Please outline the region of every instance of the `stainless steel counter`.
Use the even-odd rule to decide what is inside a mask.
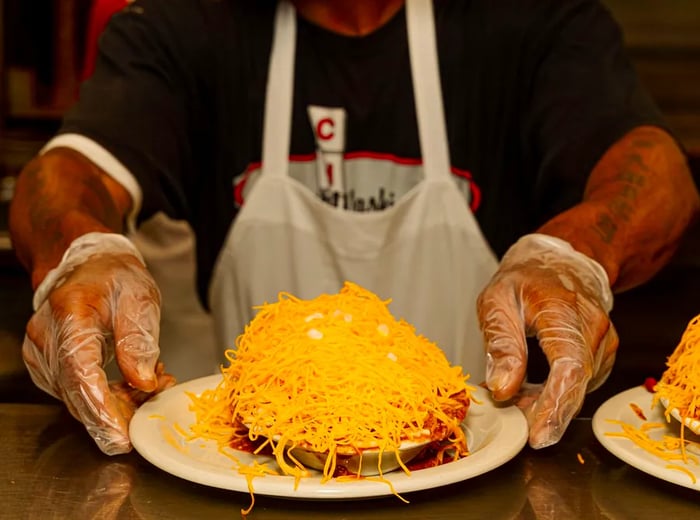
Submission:
[[[695,491],[659,480],[621,462],[602,447],[592,433],[590,419],[576,419],[560,444],[541,451],[526,448],[512,461],[486,474],[460,483],[405,495],[410,502],[406,505],[393,496],[378,499],[345,501],[302,501],[258,496],[249,520],[290,519],[474,519],[547,519],[633,519],[638,520],[666,518],[677,520],[700,517],[700,495]],[[158,470],[135,453],[114,457],[104,456],[94,445],[81,426],[59,406],[31,404],[0,404],[0,461],[0,519],[173,519],[240,518],[240,509],[249,505],[249,496],[244,493],[223,491],[191,483]]]

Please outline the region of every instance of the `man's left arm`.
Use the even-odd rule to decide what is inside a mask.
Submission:
[[[698,215],[700,199],[683,154],[670,135],[657,127],[643,126],[631,130],[606,151],[593,169],[581,202],[550,220],[534,233],[521,238],[505,253],[498,270],[479,298],[478,309],[487,355],[486,383],[496,400],[512,399],[526,414],[530,428],[529,439],[531,447],[542,448],[558,442],[571,420],[580,410],[586,393],[603,383],[612,369],[619,340],[609,316],[613,301],[611,286],[619,290],[635,286],[649,279],[671,258],[688,226]],[[527,382],[528,336],[535,336],[550,364],[550,372],[544,385],[532,385]]]
[[[647,281],[668,262],[677,248],[685,231],[700,211],[700,198],[685,157],[674,139],[665,130],[652,126],[644,126],[633,129],[608,149],[594,168],[588,180],[582,202],[545,223],[537,232],[565,239],[576,249],[600,263],[606,271],[611,286],[617,291],[628,289]]]

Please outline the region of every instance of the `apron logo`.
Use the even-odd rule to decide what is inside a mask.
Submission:
[[[389,154],[365,151],[346,152],[346,109],[309,105],[307,111],[311,129],[314,135],[316,149],[314,153],[289,156],[289,175],[307,187],[326,203],[339,209],[360,212],[371,212],[384,210],[394,205],[402,196],[413,188],[418,178],[422,178],[423,174],[415,175],[416,168],[422,168],[422,161],[418,159],[408,159]],[[473,212],[479,207],[481,199],[479,187],[474,183],[470,172],[452,167],[452,176]],[[261,162],[250,163],[245,171],[234,178],[234,202],[237,208],[243,207],[246,194],[260,172]]]
[[[331,178],[325,188],[318,185],[318,164],[320,160],[316,154],[289,157],[290,176],[304,185],[326,203],[343,210],[366,212],[379,211],[389,208],[416,184],[407,178],[412,168],[420,167],[420,160],[401,159],[390,155],[362,153],[352,155],[346,167],[352,173],[348,176],[356,181],[344,191],[331,189],[334,171],[332,163],[327,164],[326,175]],[[462,193],[472,212],[476,212],[482,201],[481,189],[474,181],[470,171],[453,168],[450,172],[458,188]],[[261,170],[261,162],[255,162],[248,165],[244,172],[233,178],[233,200],[236,208],[242,208],[249,189],[254,183]],[[353,168],[353,161],[367,161],[364,166]],[[407,179],[398,183],[397,179]]]
[[[351,189],[346,192],[341,192],[329,190],[322,190],[320,194],[322,200],[327,203],[339,208],[360,212],[365,211],[376,211],[383,210],[393,205],[395,201],[395,193],[391,192],[387,193],[384,187],[379,188],[377,197],[370,196],[368,197],[362,197],[356,196],[355,191]]]
[[[316,125],[315,130],[315,134],[318,140],[325,141],[332,140],[335,135],[334,131],[335,129],[335,120],[330,117],[325,117],[320,120]]]
[[[316,144],[319,188],[321,192],[329,190],[341,192],[345,192],[345,187],[343,171],[343,155],[345,151],[345,131],[346,111],[342,108],[333,108],[310,105],[307,109]]]

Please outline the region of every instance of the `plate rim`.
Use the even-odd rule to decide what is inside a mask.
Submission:
[[[662,407],[659,403],[652,410],[650,406],[653,395],[642,384],[617,393],[598,407],[592,418],[592,426],[593,432],[598,441],[612,454],[624,462],[641,471],[664,481],[695,490],[700,491],[700,467],[687,469],[695,474],[697,480],[694,484],[689,476],[679,471],[668,469],[664,466],[669,464],[662,459],[648,453],[629,440],[619,437],[611,437],[605,434],[620,432],[614,424],[607,422],[608,419],[619,420],[624,416],[626,422],[632,420],[639,424],[649,421],[666,423],[668,432],[671,428],[671,424],[666,421]],[[648,399],[648,407],[643,409],[646,413],[646,421],[636,416],[629,406],[629,402],[641,402],[644,398]]]
[[[486,390],[479,386],[471,393],[481,404],[472,403],[472,406],[486,406],[485,410],[493,411],[501,421],[498,430],[486,445],[463,459],[440,466],[413,471],[410,476],[398,471],[384,475],[398,494],[435,488],[470,479],[491,471],[513,459],[523,448],[527,442],[529,432],[525,415],[515,406],[498,406],[491,401]],[[152,416],[163,416],[163,407],[167,407],[168,402],[187,399],[185,392],[214,387],[221,378],[221,374],[213,374],[181,383],[155,396],[137,409],[129,424],[130,437],[135,451],[160,470],[188,481],[220,489],[249,493],[247,480],[232,468],[230,476],[208,471],[196,466],[187,466],[181,459],[187,457],[175,455],[177,448],[164,443],[164,455],[144,435],[158,427]],[[386,496],[395,494],[386,483],[363,480],[355,482],[327,482],[321,485],[318,477],[302,478],[294,490],[294,477],[279,475],[269,475],[253,479],[254,494],[274,497],[321,500],[356,499]],[[165,465],[162,456],[172,456]],[[468,413],[465,423],[476,416]],[[475,459],[479,465],[473,469]]]
[[[668,410],[670,415],[680,422],[685,423],[686,427],[697,434],[700,434],[700,420],[689,418],[683,419],[680,412],[678,408],[673,408],[669,410],[669,405],[670,403],[668,397],[663,397],[658,401]]]

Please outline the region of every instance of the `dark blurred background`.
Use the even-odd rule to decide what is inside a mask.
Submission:
[[[83,61],[87,22],[93,0],[0,0],[0,401],[39,401],[47,398],[31,384],[21,361],[20,351],[24,327],[31,314],[31,290],[28,277],[16,260],[7,233],[7,206],[12,197],[15,175],[57,128],[61,114],[73,103],[78,88]],[[687,151],[697,179],[700,174],[700,3],[696,0],[603,0],[623,27],[627,47],[640,76],[659,105]],[[603,387],[590,396],[582,413],[590,415],[603,400],[619,391],[643,382],[646,377],[660,377],[667,357],[675,347],[689,320],[700,312],[700,227],[696,226],[688,234],[673,262],[648,284],[617,296],[612,315],[622,341],[614,373]],[[543,378],[545,365],[533,348],[532,373],[535,380]]]

